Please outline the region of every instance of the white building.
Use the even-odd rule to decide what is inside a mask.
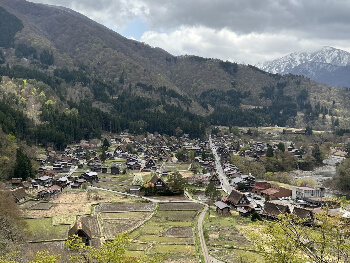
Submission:
[[[324,197],[325,195],[325,188],[320,187],[320,188],[301,187],[296,187],[294,186],[292,190],[292,198],[295,199],[301,199],[303,200],[307,198],[311,198]]]

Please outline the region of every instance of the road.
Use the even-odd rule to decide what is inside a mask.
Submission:
[[[221,185],[223,190],[228,194],[230,194],[232,190],[232,186],[230,185],[226,176],[223,171],[221,164],[220,159],[217,153],[216,148],[212,141],[211,136],[209,136],[209,145],[214,156],[217,173],[221,181]]]
[[[73,169],[72,167],[68,173],[67,173],[66,177],[69,177],[71,175],[77,170],[78,166],[73,166]]]
[[[159,200],[151,198],[140,196],[114,190],[97,187],[91,186],[89,186],[89,189],[102,190],[112,192],[129,196],[141,198],[147,200],[151,202],[162,203],[177,203],[192,202],[199,203],[205,206],[198,219],[198,229],[202,252],[206,263],[220,263],[222,262],[218,260],[209,255],[207,247],[205,241],[203,231],[203,221],[206,213],[208,209],[208,205],[204,203],[194,199],[190,198],[191,199],[187,201],[181,200],[183,201],[171,201]],[[187,195],[190,197],[188,194]]]

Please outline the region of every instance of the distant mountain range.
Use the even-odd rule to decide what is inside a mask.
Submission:
[[[333,129],[337,126],[350,125],[346,118],[350,115],[349,91],[310,80],[303,76],[272,74],[251,65],[242,65],[217,59],[209,59],[193,55],[175,56],[159,48],[154,48],[144,43],[129,39],[70,9],[42,4],[37,4],[22,0],[0,0],[0,39],[0,115],[4,114],[6,118],[0,118],[0,125],[5,132],[14,134],[22,138],[48,145],[53,143],[59,149],[69,142],[99,137],[103,131],[116,132],[127,130],[133,133],[142,134],[155,131],[170,135],[186,133],[193,137],[204,136],[207,128],[212,125],[241,126],[269,126],[274,125],[304,128],[308,125],[316,129]],[[313,55],[314,63],[322,64],[324,69],[334,67],[333,74],[340,72],[340,67],[346,68],[350,58],[326,48],[323,52],[329,55]],[[312,57],[305,54],[293,56],[291,68],[296,68]],[[28,118],[26,127],[21,127],[24,117]],[[280,63],[280,68],[284,72],[286,68]],[[17,120],[18,128],[11,120]]]
[[[350,53],[336,48],[325,46],[321,50],[311,53],[293,53],[278,59],[268,62],[259,63],[257,67],[263,70],[274,74],[278,73],[283,75],[288,74],[303,75],[308,77],[313,80],[339,87],[350,87]]]

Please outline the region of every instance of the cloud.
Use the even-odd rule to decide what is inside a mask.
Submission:
[[[147,5],[140,0],[135,0],[131,1],[125,0],[71,0],[30,0],[31,2],[48,4],[53,5],[66,7],[83,14],[93,20],[114,29],[120,29],[124,27],[131,21],[140,16],[147,15],[149,11],[148,10]]]
[[[150,45],[160,47],[175,55],[196,55],[204,57],[217,58],[245,64],[255,64],[262,61],[275,59],[293,51],[313,51],[322,47],[322,42],[315,43],[314,41],[306,40],[287,34],[252,33],[248,34],[238,34],[226,28],[217,30],[201,26],[197,27],[182,27],[170,33],[161,33],[154,31],[147,31],[142,36],[140,40]]]
[[[348,30],[350,26],[350,0],[337,1],[329,0],[222,0],[218,1],[208,0],[112,0],[31,0],[29,1],[65,6],[79,12],[100,23],[126,36],[138,38],[141,34],[140,40],[154,46],[160,47],[171,53],[180,55],[191,54],[253,64],[259,61],[270,60],[294,52],[315,50],[325,45],[336,47],[350,51],[350,35]],[[143,30],[147,31],[141,35]]]
[[[343,38],[347,32],[343,29],[350,26],[350,1],[346,1],[316,0],[248,0],[222,0],[218,1],[206,0],[179,0],[175,1],[147,1],[149,12],[146,16],[152,28],[174,29],[183,26],[204,26],[209,28],[218,29],[227,28],[239,34],[262,33],[277,33],[283,31],[292,31],[297,32],[303,36],[323,38],[330,35],[334,38]]]

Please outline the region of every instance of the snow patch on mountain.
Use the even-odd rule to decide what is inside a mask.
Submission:
[[[331,47],[325,46],[321,50],[311,53],[302,52],[304,53],[292,53],[288,55],[270,62],[258,63],[257,67],[263,70],[268,72],[273,73],[285,74],[292,73],[293,69],[300,66],[307,63],[308,71],[313,71],[310,67],[314,66],[316,71],[320,65],[324,70],[325,64],[330,64],[332,69],[332,70],[336,70],[334,66],[339,67],[350,66],[350,53],[342,50]]]

